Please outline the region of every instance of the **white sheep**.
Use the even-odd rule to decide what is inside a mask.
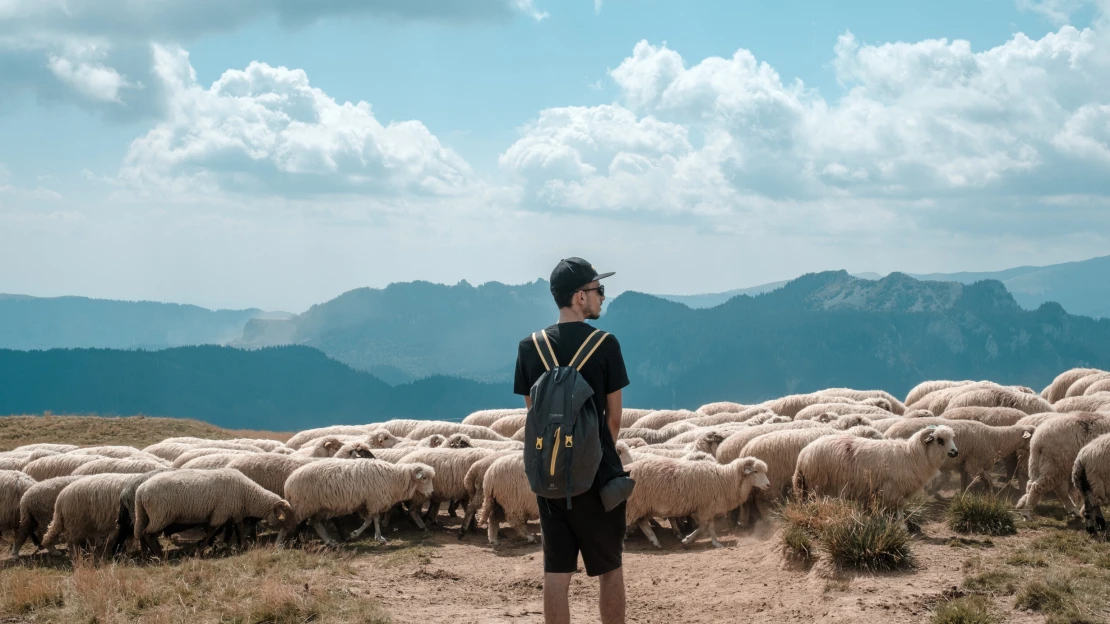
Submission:
[[[462,421],[463,424],[479,426],[489,426],[504,416],[518,415],[526,413],[525,408],[511,408],[507,409],[490,409],[473,412],[467,416]]]
[[[945,459],[958,457],[953,429],[944,425],[921,430],[907,440],[895,439],[874,440],[846,435],[835,435],[822,437],[809,444],[800,452],[792,484],[795,492],[803,498],[811,494],[837,496],[868,502],[876,500],[886,508],[895,509],[900,520],[904,502],[937,475]]]
[[[80,455],[98,455],[104,457],[110,457],[120,459],[130,458],[134,456],[150,455],[139,449],[134,447],[122,445],[101,445],[99,446],[83,447],[66,452],[67,454]]]
[[[793,417],[804,408],[819,403],[836,403],[859,404],[859,401],[846,397],[840,397],[817,393],[789,395],[778,399],[765,402],[760,405],[769,409],[776,414]]]
[[[1033,510],[1043,495],[1048,492],[1054,492],[1066,509],[1077,516],[1081,516],[1071,496],[1071,475],[1075,460],[1083,446],[1103,434],[1110,433],[1110,415],[1085,412],[1072,412],[1048,419],[1038,426],[1030,444],[1028,466],[1029,479],[1025,495],[1016,503],[1016,508],[1022,510],[1025,517],[1031,519]]]
[[[35,450],[16,452],[15,451],[0,453],[0,470],[21,470],[30,462],[41,458],[61,454],[55,451],[40,449]]]
[[[1101,393],[1110,393],[1110,379],[1103,379],[1090,385],[1084,392],[1084,396],[1089,396]]]
[[[499,531],[501,518],[505,520],[513,529],[530,543],[536,542],[534,535],[527,531],[526,523],[539,517],[538,499],[535,493],[531,490],[524,466],[523,454],[514,453],[497,459],[488,467],[483,477],[482,491],[483,501],[478,517],[478,524],[486,524],[488,540],[494,546],[499,545]]]
[[[30,452],[40,450],[52,451],[58,453],[64,453],[80,448],[76,445],[53,443],[34,443],[32,444],[22,445],[13,449],[12,452]]]
[[[900,415],[905,413],[906,405],[901,401],[888,392],[881,390],[859,390],[848,388],[830,388],[819,391],[820,394],[828,396],[847,397],[865,403],[870,402],[872,405],[882,407],[886,412]]]
[[[972,420],[949,420],[942,418],[923,419],[908,419],[888,429],[884,435],[888,438],[909,438],[918,431],[930,426],[943,425],[952,429],[959,442],[959,457],[945,460],[941,470],[951,470],[959,473],[961,481],[961,490],[967,490],[974,479],[979,478],[985,485],[992,485],[989,473],[997,462],[1013,456],[1020,450],[1028,450],[1036,427],[1025,425],[993,426]]]
[[[442,503],[466,498],[467,492],[464,482],[467,472],[474,463],[497,452],[491,449],[469,448],[455,449],[430,448],[416,450],[398,461],[398,465],[411,464],[424,464],[432,467],[435,472],[433,483],[434,492],[429,501],[429,508],[424,518],[426,522],[433,525],[437,524],[438,513]],[[417,517],[424,501],[419,497],[414,500],[409,514],[420,527],[421,523]]]
[[[681,410],[659,410],[645,416],[635,422],[634,427],[658,430],[677,422],[689,420],[706,414],[700,414],[692,411],[679,409]]]
[[[710,416],[704,416],[690,419],[689,422],[699,427],[706,426],[713,426],[731,423],[742,423],[747,421],[756,416],[775,413],[765,407],[757,406],[738,412],[719,412]]]
[[[741,412],[751,406],[728,401],[721,401],[702,405],[695,410],[699,414],[706,416],[710,416],[724,412]]]
[[[720,425],[699,427],[675,436],[658,444],[677,446],[682,446],[698,440],[707,433],[712,432],[716,433],[724,438],[738,431],[748,428],[750,425],[746,423],[726,423]]]
[[[160,549],[153,537],[172,525],[200,525],[208,529],[202,544],[209,546],[216,532],[227,523],[236,526],[240,547],[242,543],[244,521],[249,518],[259,518],[265,523],[285,531],[291,530],[296,521],[290,503],[262,487],[237,470],[228,467],[210,470],[195,470],[181,469],[162,473],[149,478],[136,489],[134,535],[136,541],[146,543],[156,554]]]
[[[649,444],[655,444],[664,442],[670,439],[669,436],[657,430],[636,428],[632,428],[619,430],[618,439],[637,438],[643,439]]]
[[[206,449],[239,450],[257,452],[266,452],[263,448],[243,443],[224,441],[209,441],[201,440],[193,441],[189,438],[178,438],[171,441],[164,441],[147,446],[143,451],[173,463],[180,455],[193,450]]]
[[[760,435],[774,431],[790,429],[817,428],[823,428],[827,426],[814,421],[793,421],[791,422],[759,425],[743,429],[728,436],[720,444],[716,452],[717,460],[724,465],[740,457],[742,449],[749,442]]]
[[[972,420],[993,426],[1007,426],[1016,424],[1029,414],[1016,408],[1002,407],[977,407],[966,407],[950,408],[945,411],[943,417],[949,420]]]
[[[1087,532],[1094,536],[1106,530],[1106,523],[1100,507],[1110,502],[1110,434],[1104,434],[1085,444],[1079,452],[1073,465],[1071,480],[1073,486],[1079,491],[1083,504],[1081,511]]]
[[[949,409],[964,407],[1008,407],[1018,409],[1028,414],[1048,412],[1055,411],[1050,403],[1038,395],[1010,391],[997,388],[983,388],[962,393],[956,396],[949,401],[945,409],[933,412],[940,417]]]
[[[740,457],[756,457],[767,464],[767,476],[769,483],[763,498],[775,499],[785,495],[790,486],[796,467],[798,455],[805,446],[821,437],[847,433],[830,427],[814,427],[801,429],[791,429],[767,432],[752,438],[740,451]]]
[[[317,460],[294,471],[286,481],[285,489],[288,499],[297,511],[299,521],[309,523],[326,544],[334,545],[335,541],[327,532],[323,524],[326,520],[356,512],[361,514],[364,524],[353,532],[347,539],[355,539],[373,523],[375,530],[375,540],[385,543],[380,528],[380,516],[398,503],[412,499],[417,496],[430,497],[433,493],[434,469],[426,464],[410,464],[396,465],[377,460],[365,461],[338,460],[329,458]]]
[[[522,427],[524,427],[527,417],[526,413],[525,414],[513,415],[505,416],[489,426],[489,429],[505,437],[509,437]]]
[[[329,435],[366,435],[377,429],[377,425],[333,425],[330,426],[306,430],[299,432],[286,441],[285,446],[294,450],[298,449],[306,443],[317,438]]]
[[[427,421],[405,434],[405,437],[415,440],[419,440],[435,434],[440,434],[446,436],[456,433],[465,433],[473,439],[481,439],[505,441],[510,438],[497,434],[488,428],[443,421]]]
[[[36,483],[34,479],[22,472],[13,470],[0,470],[0,534],[10,529],[14,532],[18,532],[20,521],[19,502],[24,493]]]
[[[44,481],[51,478],[70,475],[77,467],[101,459],[101,456],[93,455],[73,455],[65,453],[41,458],[33,461],[24,466],[21,470],[37,481]]]
[[[244,453],[215,453],[194,458],[181,465],[179,469],[208,470],[227,467],[235,459],[248,454]],[[251,453],[254,454],[262,454],[267,455],[270,453]]]
[[[1100,369],[1088,368],[1073,368],[1061,373],[1039,394],[1050,403],[1054,404],[1058,401],[1066,396],[1067,391],[1074,382],[1087,375],[1102,372]]]
[[[860,414],[866,414],[873,415],[878,418],[884,418],[892,416],[891,412],[876,406],[839,403],[818,403],[807,407],[798,412],[794,417],[794,420],[812,420],[826,413],[837,415]]]
[[[302,445],[291,454],[293,455],[311,457],[331,457],[348,441],[352,439],[366,441],[366,436],[359,438],[350,438],[346,437],[342,438],[332,435],[328,435],[313,440]]]
[[[1071,385],[1065,395],[1065,399],[1077,396],[1084,396],[1088,388],[1092,385],[1105,380],[1110,380],[1110,372],[1100,371],[1100,372],[1087,375],[1079,379]]]
[[[36,548],[42,545],[41,538],[52,519],[57,496],[65,487],[83,477],[77,476],[64,476],[37,482],[25,491],[18,501],[17,509],[19,514],[19,528],[12,546],[11,556],[18,556],[26,540],[29,536]],[[58,553],[51,544],[47,550],[52,556]]]
[[[287,448],[285,444],[277,440],[265,439],[243,438],[236,438],[226,441],[235,444],[242,444],[256,447],[266,452],[276,452],[284,448]]]
[[[62,489],[56,498],[53,517],[42,540],[42,545],[48,549],[64,535],[71,557],[76,559],[79,551],[96,547],[101,542],[110,547],[117,535],[121,493],[132,480],[142,478],[142,474],[101,473],[82,477]]]
[[[73,470],[70,474],[78,476],[108,473],[127,474],[134,474],[143,473],[167,467],[164,462],[156,462],[145,459],[130,459],[100,458],[95,461],[86,463]]]
[[[638,525],[654,546],[662,547],[648,523],[651,518],[680,518],[692,516],[699,526],[682,540],[683,545],[691,544],[702,530],[708,530],[714,547],[723,546],[717,538],[714,521],[716,517],[743,505],[747,500],[753,488],[762,489],[768,487],[767,466],[763,461],[750,457],[741,457],[726,464],[704,461],[689,461],[667,458],[638,459],[627,467],[636,486],[626,503],[626,520],[629,527]]]
[[[237,455],[225,467],[237,470],[262,487],[280,497],[286,498],[284,488],[287,479],[298,468],[318,460],[319,458],[271,453]]]
[[[196,448],[180,455],[170,464],[174,468],[180,468],[190,461],[197,458],[209,455],[222,454],[236,454],[240,455],[253,454],[258,454],[253,451],[248,451],[228,449]]]
[[[407,455],[418,450],[423,447],[396,447],[388,449],[375,449],[374,454],[376,459],[390,463],[397,463]]]
[[[486,473],[493,462],[502,457],[515,454],[522,454],[519,450],[497,450],[492,454],[477,461],[471,465],[464,477],[463,483],[466,493],[467,504],[464,509],[463,520],[459,530],[458,536],[461,540],[469,530],[484,501],[483,481]],[[468,447],[450,447],[454,448],[470,448]]]
[[[1093,394],[1060,399],[1053,406],[1056,411],[1061,413],[1070,412],[1091,412],[1110,411],[1110,391],[1104,391]]]
[[[972,384],[975,381],[969,380],[956,381],[950,380],[931,380],[920,383],[910,390],[903,402],[905,406],[910,406],[918,402],[927,395],[937,391],[954,387]]]
[[[448,436],[441,446],[445,448],[484,448],[496,450],[523,450],[525,444],[521,441],[510,440],[508,441],[479,440],[472,439],[465,434],[459,433]]]

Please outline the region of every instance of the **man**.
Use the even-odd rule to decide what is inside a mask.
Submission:
[[[626,524],[624,502],[606,513],[598,490],[612,478],[624,474],[615,446],[620,427],[622,406],[622,390],[629,382],[619,343],[614,336],[608,335],[579,372],[593,390],[592,400],[599,418],[602,460],[590,490],[572,498],[569,510],[565,500],[537,496],[544,550],[544,611],[546,624],[566,624],[570,622],[568,593],[572,573],[576,571],[580,551],[588,577],[599,577],[601,620],[603,624],[623,624],[625,620],[625,589],[622,568],[623,542]],[[598,274],[589,263],[577,256],[560,261],[550,275],[551,291],[559,310],[559,322],[545,329],[557,362],[569,362],[594,328],[584,321],[600,318],[604,292],[600,280],[615,273]],[[530,335],[519,343],[514,392],[525,397],[525,405],[531,409],[530,389],[546,370]]]

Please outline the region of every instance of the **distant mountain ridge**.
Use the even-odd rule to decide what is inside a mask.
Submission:
[[[194,305],[145,301],[122,301],[71,296],[57,297],[35,297],[24,295],[0,294],[0,348],[27,350],[59,348],[162,348],[185,345],[223,343],[238,338],[248,319],[275,314],[258,309],[236,310],[211,310]]]

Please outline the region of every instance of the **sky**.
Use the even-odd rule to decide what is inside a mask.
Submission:
[[[608,289],[677,294],[719,292],[831,269],[876,273],[980,271],[1078,260],[1110,253],[1110,25],[1110,0],[815,1],[513,0],[0,0],[0,292],[47,296],[71,295],[299,312],[351,289],[411,280],[522,283],[546,277],[560,257],[581,256],[612,276]]]

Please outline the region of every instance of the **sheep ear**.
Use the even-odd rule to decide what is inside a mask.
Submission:
[[[744,469],[743,467],[743,472],[745,475],[749,475],[752,473],[753,469],[753,464],[750,462],[745,462]]]
[[[1025,431],[1024,433],[1023,431],[1023,439],[1027,439],[1031,438],[1031,434],[1029,431]]]
[[[927,445],[933,443],[935,439],[934,435],[930,434],[930,436],[929,434],[923,442]]]

